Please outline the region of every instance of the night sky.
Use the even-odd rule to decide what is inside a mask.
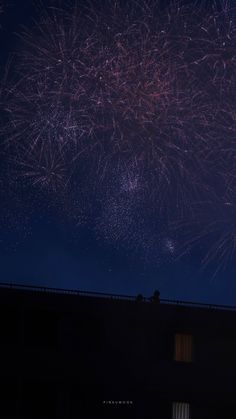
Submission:
[[[0,240],[1,282],[8,282],[120,294],[149,296],[158,288],[162,298],[177,299],[220,304],[236,304],[235,266],[236,262],[236,165],[236,13],[229,2],[173,2],[171,7],[165,2],[127,2],[43,1],[40,6],[31,0],[1,2],[0,26],[1,72],[0,97]]]

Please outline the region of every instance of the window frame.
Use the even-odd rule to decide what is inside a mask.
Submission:
[[[191,419],[191,406],[189,402],[187,401],[173,401],[172,404],[172,419]],[[180,408],[181,404],[183,406],[188,406],[188,410],[187,415],[186,417],[183,417],[183,411],[182,413],[180,409],[179,413],[177,410],[176,415],[174,411],[175,406],[178,407],[178,404]]]
[[[191,364],[194,362],[194,342],[193,335],[191,332],[185,331],[184,332],[180,331],[176,331],[174,334],[173,354],[173,359],[176,363]],[[182,338],[186,337],[190,338],[188,344],[186,343],[187,347],[189,344],[189,350],[188,348],[189,353],[185,356],[187,354],[183,354],[180,356],[177,355],[177,337]],[[181,349],[180,347],[180,353],[183,352],[183,348]],[[182,344],[183,346],[183,342],[179,342],[181,347]]]

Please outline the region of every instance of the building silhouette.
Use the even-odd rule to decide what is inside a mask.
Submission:
[[[0,378],[0,418],[43,418],[101,418],[220,419],[236,417],[236,311],[235,307],[213,306],[164,300],[157,298],[138,298],[52,289],[1,284],[0,289]]]

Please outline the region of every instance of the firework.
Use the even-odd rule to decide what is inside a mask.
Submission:
[[[176,36],[172,43],[166,27],[171,27],[171,17],[163,17],[163,22],[157,22],[154,15],[150,17],[151,8],[140,22],[137,17],[138,11],[129,14],[117,5],[106,12],[106,18],[92,10],[88,19],[93,20],[93,25],[89,25],[84,15],[73,9],[67,12],[56,9],[44,14],[39,23],[34,29],[21,35],[23,44],[17,64],[17,82],[9,91],[9,98],[6,110],[9,116],[9,141],[14,141],[16,145],[23,142],[31,150],[46,143],[53,136],[55,144],[62,141],[66,150],[72,146],[75,161],[74,147],[75,143],[79,155],[99,141],[100,150],[106,150],[108,155],[125,154],[130,158],[134,156],[138,159],[152,165],[156,172],[162,173],[161,180],[171,185],[172,173],[188,171],[187,159],[191,162],[193,150],[193,139],[188,137],[194,118],[199,120],[199,116],[192,113],[197,111],[190,102],[189,90],[190,86],[183,87],[183,75],[179,79],[180,69],[183,74],[183,62],[179,55],[179,44],[184,39],[180,28],[179,41]]]
[[[54,7],[42,11],[35,24],[21,32],[17,53],[13,61],[14,65],[3,88],[4,125],[1,129],[5,152],[11,157],[14,153],[14,168],[19,178],[41,188],[64,189],[70,184],[84,196],[90,186],[99,202],[99,214],[96,218],[95,227],[96,234],[114,242],[139,243],[140,248],[151,237],[147,246],[154,247],[151,243],[160,241],[160,220],[166,226],[170,226],[173,220],[180,219],[182,224],[196,225],[195,219],[200,216],[196,202],[210,202],[213,208],[225,199],[225,194],[235,189],[235,152],[236,118],[235,114],[236,64],[236,33],[235,14],[227,1],[206,6],[188,5],[176,2],[165,8],[155,2],[131,2],[127,5],[108,1],[101,10],[97,4],[82,8],[78,6]],[[175,246],[171,238],[163,241],[163,247],[174,253]],[[210,204],[203,213],[211,214]],[[166,237],[172,237],[167,227]]]

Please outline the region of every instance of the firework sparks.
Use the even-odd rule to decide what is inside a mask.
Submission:
[[[155,2],[130,2],[125,6],[118,2],[108,2],[101,11],[98,6],[54,8],[44,9],[34,26],[21,32],[19,47],[8,76],[2,87],[2,106],[4,110],[4,123],[1,130],[5,153],[9,156],[20,179],[40,188],[64,189],[70,184],[79,185],[81,195],[86,193],[88,181],[93,186],[94,196],[99,197],[100,216],[96,217],[95,233],[109,240],[145,247],[155,247],[154,242],[162,243],[161,247],[171,254],[175,254],[176,244],[169,231],[171,221],[181,218],[181,225],[196,225],[196,219],[212,212],[208,204],[200,216],[195,202],[211,202],[212,208],[235,188],[235,146],[236,120],[235,107],[236,33],[235,14],[226,0],[219,5],[214,2],[209,6],[186,5],[177,2],[162,10]],[[228,242],[225,232],[211,254],[217,256],[218,252],[225,255]],[[168,226],[166,235],[160,234],[159,222],[148,222],[156,218]],[[199,239],[205,236],[205,230],[199,233]],[[234,252],[234,244],[229,252]]]

